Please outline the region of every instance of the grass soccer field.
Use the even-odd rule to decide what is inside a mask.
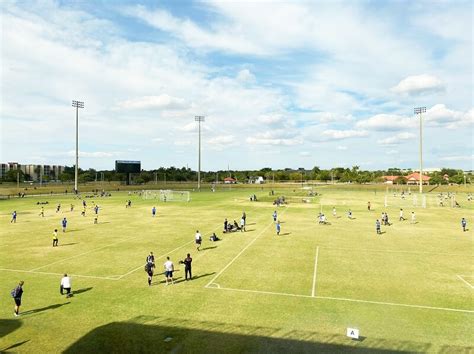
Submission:
[[[353,351],[358,352],[473,352],[474,286],[472,231],[462,232],[461,217],[467,218],[469,230],[473,225],[474,202],[468,202],[464,194],[457,195],[461,208],[441,207],[428,203],[428,208],[420,208],[421,201],[390,195],[385,208],[385,192],[336,189],[328,186],[318,188],[319,195],[307,199],[303,190],[277,189],[274,198],[258,188],[192,193],[190,202],[164,202],[142,199],[139,195],[117,192],[106,198],[87,198],[87,216],[81,216],[81,201],[70,196],[44,196],[0,201],[0,352],[50,353],[55,352],[77,353],[192,352],[220,353],[263,352],[268,353]],[[21,279],[25,281],[21,316],[14,318],[10,292]],[[239,222],[243,210],[247,215],[247,232],[222,233],[224,217]],[[161,271],[167,255],[173,260],[176,268],[174,285],[166,286]],[[148,287],[144,264],[150,250],[155,253],[157,269],[152,286]],[[72,275],[74,297],[67,299],[59,294],[59,283],[63,273]],[[193,258],[193,281],[184,282],[184,267],[178,263],[188,252]],[[375,223],[383,210],[389,213],[391,226],[382,226],[382,236],[375,233]],[[194,235],[197,228],[204,235],[201,251],[195,250]],[[345,336],[347,327],[360,329],[361,339],[353,340]],[[276,208],[271,202],[277,195],[285,195],[290,203]],[[281,222],[281,234],[277,237],[272,215],[275,209]],[[319,226],[316,215],[321,211],[327,215],[329,224]],[[94,225],[93,200],[100,206],[99,223]],[[59,228],[59,247],[52,248],[52,231]],[[62,234],[60,222],[64,216],[68,221],[67,231]],[[222,240],[214,243],[207,239],[215,231]],[[45,216],[41,218],[39,201],[45,201]],[[400,207],[404,209],[406,221],[398,221]],[[10,223],[13,210],[18,212],[17,223]],[[416,212],[416,224],[410,221],[411,210]],[[250,202],[250,194],[256,194],[259,201]],[[127,199],[132,199],[132,208],[124,207]],[[151,208],[156,205],[157,217],[152,217]],[[354,218],[350,221],[346,214],[351,208]],[[58,203],[62,205],[60,213],[54,212]],[[338,215],[331,215],[334,206]],[[373,210],[367,210],[369,200]]]

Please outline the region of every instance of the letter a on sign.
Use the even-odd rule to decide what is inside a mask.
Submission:
[[[354,328],[347,328],[346,335],[351,338],[355,339],[359,339],[359,330]]]

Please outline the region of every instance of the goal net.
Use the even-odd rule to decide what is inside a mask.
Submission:
[[[160,189],[159,194],[160,201],[166,202],[171,201],[180,201],[189,202],[191,198],[190,197],[190,193],[189,191],[185,191],[165,190],[161,190]]]
[[[159,199],[160,195],[159,191],[155,190],[143,190],[142,193],[142,199],[146,200],[155,199]]]

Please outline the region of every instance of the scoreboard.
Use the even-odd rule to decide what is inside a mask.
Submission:
[[[118,173],[128,173],[126,174],[135,173],[140,173],[141,171],[141,162],[139,161],[115,160],[115,171]]]

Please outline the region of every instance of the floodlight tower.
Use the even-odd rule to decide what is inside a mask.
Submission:
[[[423,183],[423,179],[422,174],[423,176],[422,151],[422,113],[426,113],[426,107],[417,107],[415,108],[414,109],[414,113],[415,115],[419,115],[420,123],[420,136],[419,145],[420,163],[419,184],[419,193],[422,194],[423,192],[423,186],[422,188]]]
[[[199,136],[198,159],[198,191],[200,191],[201,185],[201,175],[200,177],[201,171],[201,122],[204,122],[205,120],[205,116],[195,116],[195,121],[199,122],[198,123],[199,129]]]
[[[79,192],[78,191],[78,152],[79,154],[78,145],[78,109],[80,108],[84,108],[84,102],[73,100],[72,102],[72,106],[76,108],[76,141],[75,170],[75,193]]]

